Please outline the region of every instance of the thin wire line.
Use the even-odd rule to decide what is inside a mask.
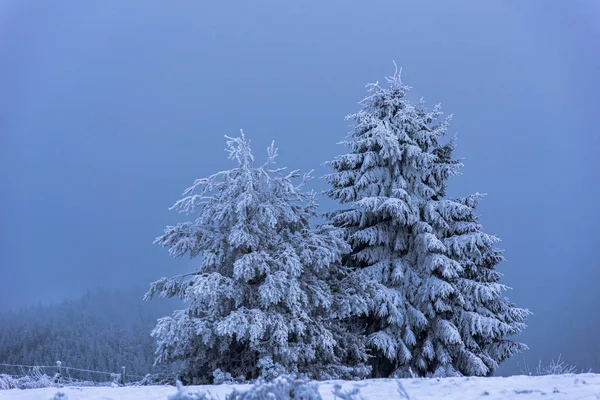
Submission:
[[[64,366],[61,365],[60,369],[64,368],[70,370],[85,372],[98,373],[110,375],[117,375],[121,373],[99,371],[95,370],[83,369],[76,368]],[[58,369],[59,367],[57,365],[53,366],[42,366],[30,365],[10,364],[0,363],[0,366],[33,368],[54,368]],[[131,377],[144,378],[144,376],[125,374],[125,377]]]

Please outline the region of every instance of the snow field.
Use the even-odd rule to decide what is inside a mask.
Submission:
[[[478,378],[405,379],[399,380],[412,400],[428,400],[432,399],[457,400],[484,399],[489,400],[531,400],[535,399],[556,400],[600,400],[600,374],[570,374],[557,376],[525,376]],[[58,391],[65,394],[64,400],[165,400],[177,391],[175,387],[167,386],[141,386],[139,387],[66,387],[61,389],[51,388],[20,390],[16,389],[0,391],[0,400],[52,400]],[[361,381],[324,381],[319,383],[319,391],[324,400],[334,400],[333,389],[336,383],[341,384],[343,391],[357,387],[365,400],[382,400],[405,399],[398,391],[398,380],[390,379],[372,379]],[[239,391],[248,389],[251,385],[206,385],[185,387],[186,392],[208,391],[216,399],[224,400],[234,387]]]

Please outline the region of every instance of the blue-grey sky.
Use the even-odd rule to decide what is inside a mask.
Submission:
[[[402,66],[404,81],[413,87],[412,98],[424,97],[429,106],[441,102],[446,112],[454,114],[451,131],[459,136],[456,155],[464,159],[463,175],[452,180],[449,194],[488,193],[479,210],[486,231],[501,236],[507,260],[501,267],[513,301],[534,311],[523,339],[532,349],[523,356],[532,364],[561,354],[566,361],[600,369],[600,333],[598,235],[600,88],[600,3],[595,0],[384,1],[352,2],[338,0],[293,2],[269,1],[63,1],[7,0],[0,2],[0,310],[76,296],[88,288],[136,286],[190,268],[190,262],[173,260],[151,241],[179,217],[167,209],[194,179],[230,166],[225,156],[223,134],[236,135],[242,127],[260,159],[272,138],[279,145],[282,165],[325,173],[322,163],[344,150],[337,144],[349,130],[343,116],[358,110],[357,102],[365,95],[364,85],[393,73],[392,59]],[[518,357],[499,371],[514,374]],[[312,189],[324,189],[324,182],[312,181]],[[332,203],[321,201],[325,211]]]

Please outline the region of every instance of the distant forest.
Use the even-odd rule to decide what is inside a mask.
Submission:
[[[167,301],[143,302],[144,290],[118,291],[101,290],[87,293],[79,299],[64,301],[58,304],[49,306],[38,305],[20,311],[0,314],[0,363],[10,364],[54,366],[59,359],[64,366],[70,367],[111,372],[121,372],[121,366],[127,366],[127,374],[144,376],[146,373],[158,371],[152,365],[154,360],[155,340],[150,335],[151,330],[155,327],[157,318],[170,314],[177,304]],[[83,373],[71,373],[79,379],[110,379],[110,377]],[[19,374],[18,370],[0,366],[0,373]]]

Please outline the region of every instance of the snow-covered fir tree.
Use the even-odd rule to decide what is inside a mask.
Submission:
[[[156,294],[167,297],[177,296],[187,303],[187,308],[174,312],[172,316],[160,319],[153,333],[158,342],[156,363],[167,363],[179,360],[185,362],[184,378],[193,383],[209,382],[226,377],[252,379],[260,376],[268,378],[284,373],[300,373],[316,378],[353,377],[368,374],[365,342],[344,329],[339,321],[347,316],[367,312],[367,304],[356,288],[363,284],[341,266],[340,258],[350,250],[341,231],[331,226],[309,227],[309,221],[316,213],[315,193],[303,191],[302,187],[310,175],[300,176],[298,170],[285,174],[283,169],[273,167],[278,152],[272,145],[268,149],[268,159],[264,165],[255,166],[249,143],[242,134],[239,138],[227,138],[228,157],[237,161],[237,167],[196,181],[171,208],[196,215],[195,221],[168,226],[156,242],[167,248],[173,256],[198,256],[199,268],[192,273],[168,279],[163,278],[152,284],[146,299]]]
[[[363,109],[347,118],[353,122],[353,129],[344,143],[349,151],[328,163],[334,171],[325,177],[331,186],[328,195],[344,204],[346,208],[330,214],[335,226],[344,228],[353,251],[344,264],[360,271],[382,287],[373,299],[370,315],[362,320],[373,356],[373,376],[408,376],[491,375],[502,361],[527,348],[509,338],[524,329],[528,311],[514,306],[503,294],[507,288],[499,282],[501,275],[495,268],[502,260],[501,252],[494,247],[499,239],[483,232],[475,213],[479,195],[458,199],[447,199],[445,191],[448,178],[457,174],[462,164],[451,157],[455,141],[444,139],[448,132],[449,118],[443,119],[440,105],[427,110],[422,101],[415,105],[405,98],[409,89],[402,81],[397,71],[383,87],[377,83],[368,85],[369,94],[361,103]]]

